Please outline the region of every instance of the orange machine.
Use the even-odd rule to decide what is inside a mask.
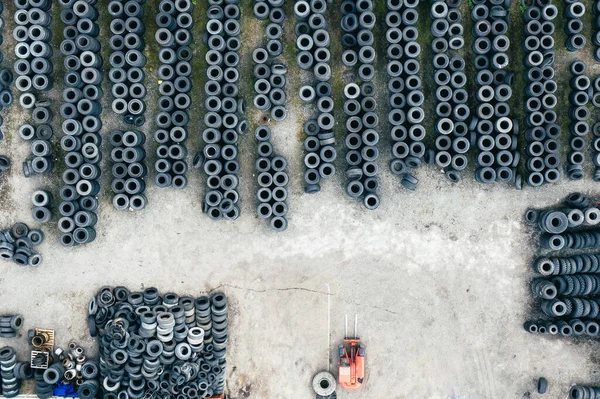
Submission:
[[[350,390],[356,390],[360,388],[364,382],[365,362],[365,349],[357,335],[357,316],[355,316],[354,337],[352,338],[348,337],[348,319],[346,314],[345,323],[345,334],[344,343],[339,346],[339,358],[338,367],[339,365],[338,380],[339,384],[344,388]]]

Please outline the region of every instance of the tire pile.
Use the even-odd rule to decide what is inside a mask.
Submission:
[[[497,5],[488,0],[484,0],[472,8],[471,15],[474,23],[473,32],[475,39],[471,50],[476,54],[474,62],[477,73],[475,78],[477,86],[475,97],[477,101],[476,114],[470,124],[476,131],[478,150],[476,180],[482,183],[503,182],[514,182],[519,188],[522,182],[516,171],[519,159],[517,138],[519,129],[516,119],[511,119],[509,101],[512,95],[512,86],[515,74],[506,72],[505,68],[510,64],[507,52],[511,43],[506,34],[508,30],[509,12],[505,2]]]
[[[4,397],[9,398],[18,397],[20,390],[20,383],[15,374],[15,368],[17,364],[15,350],[11,347],[4,347],[0,349],[0,371],[2,378],[0,388],[0,392]]]
[[[35,247],[39,246],[44,241],[44,235],[42,231],[35,229],[30,229],[25,223],[17,222],[9,229],[0,230],[0,258],[6,260],[12,261],[19,266],[28,266],[37,267],[42,263],[42,259],[41,255],[35,252]]]
[[[12,104],[13,100],[12,92],[11,92],[9,87],[13,80],[13,76],[11,72],[8,68],[0,67],[0,110],[5,108]],[[0,32],[5,26],[4,20],[0,15]],[[0,50],[0,63],[2,63],[4,57],[2,52]],[[0,14],[2,14],[4,7],[2,3],[0,6]],[[0,130],[0,142],[3,140],[4,136]],[[0,129],[3,124],[3,119],[4,118],[0,117]]]
[[[388,82],[391,110],[388,116],[389,122],[392,126],[391,132],[392,146],[392,160],[390,164],[390,169],[392,173],[400,177],[402,186],[410,190],[416,190],[418,181],[411,171],[421,166],[423,157],[426,151],[423,141],[427,133],[422,123],[425,117],[422,105],[423,100],[422,87],[422,81],[419,75],[420,67],[418,58],[421,53],[421,46],[417,43],[418,33],[416,25],[418,18],[417,7],[419,0],[387,0],[387,11],[386,19],[387,31],[386,35],[387,45],[387,73],[390,78]]]
[[[147,203],[146,197],[144,194],[146,184],[144,179],[147,174],[147,168],[144,161],[146,153],[143,147],[145,140],[145,135],[141,131],[135,130],[129,130],[124,132],[120,130],[110,131],[109,140],[112,147],[111,156],[114,163],[112,167],[112,174],[114,178],[111,185],[111,189],[115,194],[113,198],[113,206],[118,210],[131,210],[136,211],[144,209]]]
[[[258,146],[257,150],[258,158],[256,162],[257,181],[259,188],[257,192],[257,199],[259,203],[257,207],[258,218],[267,219],[271,228],[276,231],[283,231],[287,229],[288,222],[286,217],[288,210],[287,199],[288,193],[287,186],[289,181],[289,177],[287,171],[287,160],[283,157],[274,153],[273,146],[270,141],[271,135],[271,131],[268,126],[260,125],[255,131],[255,136],[258,141]]]
[[[344,88],[344,111],[346,115],[346,131],[345,144],[347,149],[346,156],[346,193],[352,198],[362,198],[362,202],[365,208],[372,210],[378,208],[380,203],[377,159],[379,158],[379,150],[378,145],[380,136],[377,130],[379,119],[376,113],[375,87],[372,82],[375,75],[374,63],[376,54],[373,46],[374,42],[373,28],[376,23],[376,18],[373,12],[373,4],[371,0],[359,0],[355,2],[342,2],[342,16],[341,24],[343,33],[341,40],[343,48],[342,63],[353,72],[353,82],[347,83]]]
[[[434,78],[437,87],[436,92],[436,114],[438,118],[435,125],[436,138],[435,143],[435,164],[443,170],[449,181],[456,183],[462,179],[461,172],[468,166],[468,160],[466,155],[470,149],[469,128],[470,109],[467,103],[468,99],[468,94],[466,89],[467,77],[464,71],[465,67],[465,61],[460,52],[464,45],[462,15],[459,9],[460,0],[446,0],[433,2],[430,13],[433,20],[431,31],[435,38],[432,43],[432,49],[434,53],[433,63],[435,71]],[[422,94],[418,100],[422,102]]]
[[[588,122],[590,116],[590,112],[586,105],[589,103],[589,92],[591,84],[590,79],[584,75],[587,68],[584,62],[577,60],[570,65],[571,76],[570,83],[571,92],[569,94],[569,114],[571,121],[569,128],[571,134],[570,147],[570,152],[568,157],[567,176],[569,180],[581,180],[584,176],[583,165],[585,161],[585,153],[588,149],[586,143],[585,137],[590,133],[590,126]]]
[[[549,183],[559,182],[560,176],[560,159],[558,155],[559,145],[558,139],[561,133],[561,126],[556,123],[557,115],[554,109],[558,102],[556,97],[557,85],[555,80],[554,59],[554,42],[553,33],[555,28],[553,22],[558,13],[556,6],[539,1],[527,7],[524,14],[524,32],[525,40],[523,47],[525,54],[523,61],[527,71],[526,75],[526,85],[525,121],[526,127],[525,136],[527,143],[525,154],[526,160],[525,164],[529,173],[526,180],[527,184],[534,187]]]
[[[31,155],[23,163],[23,173],[26,178],[36,174],[45,174],[51,172],[53,168],[52,154],[53,148],[50,139],[54,132],[49,124],[52,118],[49,101],[37,99],[34,92],[42,93],[48,90],[52,82],[51,75],[53,71],[51,42],[52,34],[50,29],[51,19],[50,11],[52,3],[47,0],[16,0],[14,3],[17,9],[14,15],[15,28],[12,35],[17,42],[14,49],[17,58],[13,67],[16,74],[15,85],[20,92],[19,103],[25,109],[31,110],[32,124],[26,123],[19,127],[19,135],[22,139],[31,143]],[[7,86],[6,82],[0,81],[2,85]],[[4,80],[1,74],[0,80]]]
[[[201,161],[195,160],[194,164],[201,164],[207,176],[207,189],[203,202],[203,212],[214,220],[236,220],[240,215],[238,187],[239,183],[238,138],[248,130],[248,123],[242,116],[246,108],[245,102],[239,96],[239,52],[241,45],[239,37],[241,29],[240,22],[240,10],[237,0],[227,3],[223,0],[216,0],[209,8],[207,12],[209,20],[206,25],[208,50],[206,58],[209,65],[206,71],[208,80],[204,88],[206,96],[204,122],[206,127],[202,134],[205,144]]]
[[[155,119],[158,128],[154,134],[154,140],[159,145],[156,151],[157,159],[154,166],[156,173],[154,181],[158,187],[173,187],[181,190],[186,187],[188,181],[186,175],[188,168],[186,161],[187,149],[185,145],[188,135],[187,127],[189,120],[188,110],[191,105],[191,98],[189,94],[192,86],[191,76],[192,72],[190,61],[193,54],[189,45],[192,41],[192,28],[193,24],[192,15],[193,5],[191,0],[179,0],[175,2],[168,0],[161,0],[159,4],[159,13],[155,16],[158,29],[155,34],[155,38],[160,47],[159,56],[160,65],[158,69],[159,85],[158,112]]]
[[[227,319],[227,300],[224,294],[216,293],[209,297],[190,298],[170,293],[160,296],[156,288],[148,288],[142,292],[129,292],[125,287],[104,287],[89,304],[89,326],[91,335],[100,337],[100,366],[99,387],[93,393],[105,392],[103,398],[110,399],[124,397],[142,397],[146,394],[158,397],[167,397],[175,391],[188,398],[202,398],[222,393],[224,389],[226,369],[226,350],[228,338]],[[82,395],[91,398],[95,395]]]
[[[95,226],[97,222],[98,195],[100,188],[99,180],[101,173],[99,164],[102,157],[100,147],[102,139],[99,133],[102,127],[100,116],[102,109],[100,101],[102,94],[101,84],[103,75],[100,51],[101,45],[97,37],[99,29],[95,21],[99,15],[93,3],[82,0],[61,0],[62,7],[61,19],[66,26],[64,30],[64,39],[61,44],[60,49],[65,58],[66,73],[64,77],[65,88],[62,95],[61,115],[65,118],[62,124],[63,136],[60,144],[65,153],[66,169],[62,176],[64,184],[59,192],[62,201],[59,206],[60,218],[57,225],[61,232],[60,241],[65,247],[93,242],[96,237]]]
[[[304,176],[305,192],[311,194],[321,191],[320,180],[332,178],[335,174],[335,168],[333,164],[337,156],[335,146],[335,134],[333,130],[335,123],[333,112],[334,102],[332,96],[332,87],[330,83],[332,73],[330,64],[331,56],[329,48],[331,40],[327,28],[327,22],[325,16],[327,9],[327,4],[325,0],[313,0],[309,2],[305,0],[299,0],[294,3],[294,13],[297,20],[295,31],[297,36],[296,45],[298,50],[297,63],[302,70],[312,71],[313,79],[302,86],[299,91],[300,98],[304,103],[311,104],[317,103],[316,117],[305,122],[303,130],[306,136],[304,143],[305,154],[304,159],[305,171]]]
[[[530,282],[533,295],[546,319],[526,322],[524,328],[531,333],[558,335],[567,337],[584,335],[595,337],[600,334],[600,254],[590,253],[571,253],[567,256],[560,256],[566,248],[577,249],[596,248],[600,247],[600,230],[592,228],[600,223],[600,210],[593,201],[578,193],[573,193],[568,196],[561,207],[541,211],[530,209],[525,216],[526,222],[541,231],[540,245],[541,249],[552,251],[551,255],[541,256],[535,260],[533,266],[537,276]]]
[[[284,46],[283,41],[283,23],[286,17],[283,7],[283,0],[256,0],[253,8],[255,17],[260,20],[270,20],[265,30],[267,41],[265,45],[254,50],[253,54],[255,83],[254,87],[255,95],[253,103],[256,108],[265,114],[269,113],[271,120],[282,121],[287,117],[285,88],[287,68],[282,64],[276,63],[275,59],[283,53]]]
[[[566,47],[567,51],[574,52],[583,49],[586,44],[586,38],[582,33],[584,24],[581,18],[586,14],[586,7],[582,2],[571,0],[565,1],[566,7],[565,13],[566,19],[565,32],[567,36]]]

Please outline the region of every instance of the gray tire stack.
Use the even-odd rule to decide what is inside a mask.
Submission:
[[[473,7],[471,14],[474,24],[473,30],[474,38],[472,49],[476,55],[474,60],[476,75],[477,90],[475,96],[477,101],[476,116],[472,120],[471,127],[475,129],[478,149],[476,178],[480,183],[513,182],[520,188],[522,179],[515,173],[519,157],[514,155],[518,150],[518,124],[511,116],[508,102],[512,95],[512,86],[515,74],[506,72],[509,62],[508,52],[510,41],[507,35],[509,18],[509,10],[505,3],[498,4],[488,0],[481,0]]]
[[[209,18],[206,27],[208,50],[206,59],[209,65],[206,71],[208,80],[204,88],[206,96],[204,122],[206,127],[203,133],[203,139],[206,144],[202,154],[197,155],[200,159],[194,161],[195,166],[202,167],[207,175],[207,189],[203,202],[203,212],[214,220],[236,220],[240,214],[238,189],[239,183],[238,138],[248,130],[248,122],[244,119],[245,103],[239,96],[239,52],[241,45],[239,36],[241,31],[239,5],[237,0],[230,1],[217,0],[212,3],[207,12]]]
[[[571,134],[570,149],[567,166],[567,176],[569,180],[581,180],[584,176],[583,165],[585,161],[585,154],[588,150],[585,137],[589,135],[591,129],[588,121],[590,117],[590,112],[587,106],[589,102],[589,95],[591,83],[589,77],[585,75],[586,69],[586,64],[582,61],[576,60],[571,65],[570,69],[571,73],[570,86],[571,90],[569,94],[569,114],[571,121],[569,128]]]
[[[399,176],[402,186],[410,190],[416,190],[419,180],[413,175],[413,171],[420,167],[426,151],[423,141],[426,135],[426,131],[422,123],[425,119],[425,115],[422,105],[423,100],[422,81],[419,75],[420,67],[419,59],[421,52],[421,48],[417,41],[418,33],[416,26],[419,16],[416,8],[420,0],[387,0],[387,8],[386,23],[387,27],[386,38],[388,43],[387,52],[387,72],[389,77],[388,86],[390,93],[390,104],[392,109],[388,115],[389,122],[392,126],[391,132],[392,146],[392,160],[390,164],[390,169],[393,174]]]
[[[31,229],[23,223],[17,222],[11,228],[0,231],[0,258],[6,260],[11,260],[19,266],[27,266],[38,267],[42,262],[42,256],[35,252],[35,247],[41,244],[44,239],[44,234],[39,230]]]
[[[525,130],[526,145],[525,156],[525,164],[529,173],[526,180],[528,185],[535,186],[560,181],[560,160],[558,155],[559,145],[558,138],[561,133],[561,127],[556,121],[557,115],[554,109],[558,103],[556,95],[557,86],[554,76],[554,26],[553,21],[558,12],[556,7],[550,3],[542,5],[537,2],[527,7],[524,14],[524,64],[527,71],[526,75]]]
[[[31,195],[32,206],[33,204],[32,216],[33,220],[38,223],[47,223],[51,219],[52,215],[51,209],[52,197],[49,191],[43,190],[37,190]]]
[[[155,34],[155,39],[160,46],[158,76],[160,80],[159,88],[158,111],[155,120],[158,127],[154,134],[154,139],[159,145],[156,152],[158,158],[155,164],[156,175],[153,182],[159,187],[171,187],[182,189],[186,187],[188,181],[186,175],[188,167],[186,162],[187,150],[185,145],[188,135],[187,127],[189,120],[188,111],[191,105],[191,98],[189,94],[192,86],[191,76],[192,72],[190,61],[193,54],[189,46],[192,41],[192,30],[193,22],[192,17],[193,5],[191,0],[183,0],[175,2],[168,0],[161,0],[159,4],[159,12],[156,16],[156,21],[159,28]]]
[[[24,321],[22,316],[18,314],[14,315],[0,315],[0,338],[11,338],[16,337],[18,332],[23,326]]]
[[[295,31],[297,36],[296,45],[298,50],[297,59],[298,66],[302,69],[312,72],[310,82],[306,81],[299,91],[300,98],[304,103],[311,104],[317,103],[317,109],[316,116],[306,121],[303,129],[305,134],[304,148],[305,152],[304,161],[305,168],[304,179],[306,193],[315,193],[321,190],[321,180],[328,179],[335,175],[335,168],[333,163],[337,157],[335,146],[335,135],[333,131],[335,120],[333,114],[334,102],[332,96],[332,87],[329,82],[331,78],[331,54],[329,49],[331,40],[328,32],[325,14],[327,10],[327,2],[323,0],[299,0],[294,3],[294,13],[297,20]]]
[[[8,68],[0,67],[0,110],[5,108],[12,104],[13,100],[13,96],[10,90],[9,86],[13,80],[13,76],[11,72]],[[0,31],[2,31],[5,25],[4,19],[0,15]],[[0,50],[0,64],[4,59],[3,53]],[[0,13],[1,15],[4,9],[4,5],[2,3],[0,6]],[[0,143],[4,137],[2,131],[0,131]],[[4,118],[0,117],[0,127],[2,126]],[[1,43],[4,41],[0,38],[0,42]]]
[[[29,177],[35,174],[43,174],[51,172],[53,168],[52,154],[53,150],[50,140],[53,134],[50,124],[52,117],[49,101],[37,99],[34,92],[42,93],[48,90],[52,82],[53,65],[51,59],[53,51],[50,42],[53,34],[50,29],[51,17],[50,11],[52,3],[47,0],[15,0],[14,3],[17,8],[14,17],[16,25],[12,35],[17,42],[14,50],[18,59],[14,64],[14,70],[16,74],[15,85],[20,92],[19,102],[22,107],[31,111],[32,124],[26,123],[19,128],[19,135],[22,139],[31,143],[31,155],[23,164],[23,172],[25,177]]]
[[[467,154],[470,148],[469,131],[470,109],[467,103],[468,95],[466,88],[467,80],[464,58],[458,53],[464,47],[462,16],[459,8],[460,0],[442,0],[432,3],[430,14],[433,20],[431,31],[435,38],[431,45],[434,53],[433,64],[435,69],[434,80],[437,86],[436,93],[436,113],[438,118],[434,128],[437,136],[435,142],[436,151],[435,164],[442,169],[449,180],[455,183],[461,180],[461,171],[467,167],[468,163]]]
[[[592,132],[592,160],[594,167],[593,180],[600,183],[600,122],[596,121],[592,126],[591,130]],[[600,108],[600,74],[594,78],[593,84],[591,101],[594,108],[596,109]]]
[[[17,363],[16,358],[16,353],[12,347],[4,347],[0,349],[0,372],[2,377],[1,390],[2,395],[7,398],[12,398],[18,396],[20,391],[20,382],[16,377],[14,373],[14,369]]]
[[[567,38],[566,46],[567,50],[572,52],[580,50],[584,48],[587,42],[586,38],[583,34],[583,22],[581,18],[586,14],[586,7],[582,2],[574,0],[567,0],[565,3],[565,14],[566,18],[565,31]]]
[[[346,175],[346,193],[353,198],[361,198],[365,208],[372,210],[378,208],[380,202],[379,193],[378,166],[379,150],[378,146],[380,135],[377,130],[379,119],[376,113],[375,87],[372,82],[375,75],[375,69],[373,65],[375,58],[373,27],[376,23],[376,18],[373,12],[373,4],[371,0],[360,0],[355,2],[347,1],[342,3],[342,19],[341,23],[343,34],[341,39],[344,50],[342,57],[342,61],[346,67],[351,69],[354,74],[358,74],[353,79],[359,83],[350,82],[346,84],[344,90],[344,111],[346,115],[346,133],[345,142],[347,150],[345,159],[347,164]]]
[[[147,203],[146,197],[144,194],[146,183],[144,179],[147,174],[147,169],[144,161],[146,153],[143,147],[145,140],[145,135],[141,131],[135,130],[129,130],[124,132],[120,130],[116,130],[109,133],[109,142],[113,148],[111,152],[111,158],[114,163],[112,167],[113,180],[111,185],[111,189],[115,194],[113,198],[113,206],[118,210],[131,210],[136,211],[144,209]]]
[[[100,149],[102,139],[99,133],[102,127],[100,116],[102,109],[100,101],[103,93],[101,87],[103,75],[100,51],[101,45],[98,39],[99,29],[95,21],[98,17],[98,12],[93,3],[82,0],[59,0],[62,6],[61,19],[66,26],[64,30],[64,39],[61,44],[61,52],[65,57],[66,73],[64,77],[63,103],[61,107],[61,114],[65,119],[62,124],[63,136],[61,140],[61,146],[65,152],[65,160],[66,168],[62,177],[65,184],[59,192],[62,201],[59,206],[61,217],[58,222],[58,227],[61,232],[60,241],[65,247],[92,242],[96,237],[97,212],[101,170],[99,165],[102,157]]]

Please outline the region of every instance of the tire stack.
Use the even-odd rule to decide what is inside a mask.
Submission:
[[[12,93],[9,88],[9,86],[13,80],[13,76],[11,72],[8,68],[0,67],[0,110],[5,108],[12,104],[13,98]],[[4,20],[0,15],[0,32],[5,26]],[[4,57],[2,52],[0,50],[0,63],[3,61]],[[1,15],[4,9],[3,3],[0,7],[0,13]],[[4,137],[2,132],[0,130],[0,143]],[[3,124],[3,119],[4,118],[0,117],[0,129]]]
[[[206,26],[208,47],[210,56],[206,58],[209,65],[206,71],[208,80],[205,86],[206,95],[204,123],[206,128],[203,132],[203,139],[206,144],[203,150],[203,169],[208,176],[207,181],[208,189],[203,200],[203,212],[208,214],[211,219],[218,220],[223,219],[234,220],[239,217],[239,195],[238,190],[240,165],[238,159],[238,138],[248,130],[248,122],[241,116],[245,111],[245,103],[239,96],[239,52],[241,45],[239,37],[241,29],[240,22],[240,12],[238,1],[227,2],[218,0],[207,10],[209,19]]]
[[[36,174],[43,174],[51,172],[53,168],[52,155],[52,145],[50,141],[53,131],[49,124],[52,118],[49,101],[37,98],[34,92],[41,93],[48,91],[52,82],[51,76],[53,67],[51,59],[52,55],[51,41],[52,33],[50,29],[51,17],[50,11],[52,2],[47,0],[16,0],[14,3],[17,9],[14,15],[15,27],[12,34],[17,43],[14,49],[17,59],[13,67],[16,74],[15,85],[20,92],[19,103],[25,109],[32,110],[32,124],[26,123],[19,128],[19,135],[22,139],[31,143],[31,155],[23,164],[23,173],[26,178]]]
[[[66,26],[64,30],[64,39],[61,44],[61,52],[65,57],[66,73],[64,77],[63,103],[61,107],[61,114],[65,119],[62,124],[63,136],[61,140],[61,146],[66,153],[65,158],[66,169],[62,175],[65,185],[58,191],[62,201],[59,206],[60,218],[58,224],[61,234],[60,241],[65,247],[92,242],[96,237],[95,226],[97,222],[98,195],[100,188],[99,180],[101,172],[99,165],[102,155],[100,148],[102,139],[99,132],[102,127],[100,116],[102,109],[100,101],[103,92],[101,88],[102,76],[102,59],[100,55],[100,42],[97,38],[99,28],[95,21],[98,17],[98,13],[93,3],[82,0],[62,0],[61,19]]]
[[[592,41],[595,47],[593,55],[595,60],[600,63],[600,1],[595,0],[593,7],[593,27],[594,33],[592,39]]]
[[[441,0],[433,3],[430,12],[433,20],[431,30],[435,38],[432,43],[432,49],[434,53],[433,63],[435,71],[434,78],[437,87],[436,92],[436,114],[438,118],[435,126],[436,136],[435,145],[436,149],[435,164],[443,170],[449,181],[456,183],[462,179],[461,172],[468,166],[467,154],[470,148],[469,133],[469,125],[470,109],[467,104],[468,96],[466,89],[467,77],[464,71],[465,67],[465,60],[459,53],[464,45],[462,18],[459,8],[460,0]]]
[[[305,154],[304,159],[305,171],[304,176],[305,192],[311,194],[321,191],[321,179],[329,179],[335,175],[335,168],[333,164],[337,156],[335,146],[335,134],[333,130],[335,123],[333,112],[334,103],[332,98],[331,73],[331,65],[330,40],[325,14],[327,10],[327,4],[325,0],[299,0],[294,3],[294,13],[297,20],[295,31],[297,36],[296,45],[298,50],[297,59],[298,66],[303,70],[312,71],[314,77],[310,83],[306,82],[299,90],[300,99],[307,104],[317,103],[316,117],[305,122],[303,130],[306,136],[304,143]]]
[[[257,211],[258,217],[269,221],[269,226],[276,231],[283,231],[287,229],[288,222],[286,217],[288,210],[287,199],[288,193],[287,186],[289,181],[289,177],[287,171],[287,160],[283,157],[275,154],[273,147],[270,141],[271,135],[271,131],[268,126],[260,125],[255,131],[255,136],[258,141],[256,168],[257,181],[259,188],[257,192],[257,199],[259,203],[257,207]]]
[[[188,167],[186,162],[187,150],[185,145],[188,135],[187,127],[189,120],[188,110],[191,105],[191,98],[189,94],[192,86],[191,76],[192,72],[190,61],[193,54],[189,45],[192,41],[192,17],[193,5],[191,0],[183,0],[175,2],[168,0],[161,0],[159,4],[159,12],[156,17],[156,21],[159,28],[154,37],[161,47],[159,54],[160,65],[158,70],[159,86],[158,112],[155,119],[158,129],[154,134],[154,139],[159,145],[156,152],[158,158],[155,164],[156,175],[153,182],[159,187],[173,187],[181,190],[187,186],[187,179],[186,174]]]
[[[128,0],[113,0],[108,3],[107,9],[111,18],[110,29],[111,33],[110,42],[111,49],[109,79],[112,85],[111,91],[114,98],[112,102],[112,111],[123,116],[123,122],[140,128],[145,122],[144,114],[146,106],[145,102],[146,90],[144,83],[145,74],[143,70],[146,63],[146,58],[143,53],[145,45],[142,36],[145,29],[142,19],[144,1]]]
[[[589,77],[585,76],[586,64],[582,61],[576,60],[571,65],[570,69],[571,73],[569,101],[569,114],[571,121],[569,128],[571,134],[570,149],[567,168],[567,176],[569,180],[581,180],[584,176],[583,165],[585,161],[585,152],[587,152],[587,147],[585,137],[589,134],[590,130],[589,120],[590,116],[590,112],[586,105],[589,103],[589,90],[591,85]]]
[[[42,257],[34,251],[36,246],[38,246],[44,241],[44,234],[39,230],[34,229],[30,230],[26,224],[17,221],[11,228],[0,231],[0,258],[4,260],[10,260],[20,266],[27,266],[38,267],[42,262]]]
[[[287,68],[283,64],[275,63],[275,58],[280,56],[283,52],[283,23],[286,16],[282,6],[284,0],[255,0],[254,9],[254,14],[257,19],[262,20],[268,19],[269,23],[265,30],[267,41],[266,46],[255,49],[253,53],[255,83],[254,88],[255,93],[254,106],[266,116],[268,114],[273,121],[282,121],[287,117],[285,88]],[[263,121],[269,118],[262,117]]]
[[[344,90],[344,111],[346,115],[346,133],[345,142],[347,150],[346,157],[346,193],[353,198],[362,198],[363,205],[368,209],[373,210],[378,208],[380,202],[379,193],[378,166],[376,162],[379,156],[378,144],[380,135],[377,130],[379,119],[376,113],[375,87],[372,82],[375,75],[375,69],[373,65],[375,59],[374,38],[372,30],[376,23],[376,18],[373,12],[373,4],[371,0],[359,0],[355,2],[342,2],[342,45],[344,49],[342,56],[342,61],[344,65],[359,75],[352,78],[359,83],[346,83]]]
[[[387,28],[386,39],[388,43],[387,52],[387,73],[390,78],[388,82],[391,110],[388,116],[388,120],[392,126],[391,132],[392,146],[392,159],[390,167],[392,173],[399,176],[404,187],[410,190],[416,190],[418,181],[411,171],[421,166],[423,157],[426,151],[423,141],[427,132],[422,124],[425,117],[423,106],[422,81],[419,75],[420,68],[419,59],[421,48],[417,41],[418,35],[416,24],[418,20],[418,13],[416,9],[419,0],[387,0],[387,9],[386,22]]]
[[[600,122],[596,121],[592,126],[592,153],[594,168],[593,180],[600,183]],[[594,80],[593,84],[592,95],[591,101],[594,108],[592,109],[600,109],[600,74]],[[593,115],[597,119],[597,115]]]
[[[131,130],[124,132],[120,130],[110,131],[109,142],[113,148],[111,152],[111,157],[114,163],[112,169],[113,180],[111,184],[111,188],[114,194],[113,201],[113,206],[118,210],[131,210],[136,211],[144,209],[147,203],[147,200],[144,194],[146,184],[144,179],[147,174],[147,169],[144,160],[146,154],[143,147],[145,140],[145,135],[141,131],[135,130]]]
[[[525,136],[527,143],[525,152],[526,156],[525,164],[528,171],[527,184],[535,187],[547,183],[559,182],[560,177],[560,159],[558,155],[559,145],[558,138],[561,133],[561,126],[556,123],[557,115],[554,109],[557,105],[555,73],[554,66],[554,40],[552,35],[554,31],[553,19],[559,14],[555,5],[537,2],[526,8],[524,15],[524,31],[525,41],[523,45],[524,53],[524,64],[527,68],[526,83],[525,123],[526,127]]]
[[[227,317],[227,298],[221,293],[195,299],[170,293],[160,296],[155,288],[149,288],[142,292],[129,292],[125,287],[104,287],[89,304],[89,323],[91,336],[100,335],[100,374],[99,379],[103,391],[113,393],[117,397],[143,397],[145,393],[165,397],[171,396],[172,392],[179,392],[186,397],[209,397],[223,393],[226,373],[226,351],[228,338]],[[128,325],[129,317],[137,318],[139,322]],[[83,394],[80,386],[80,397],[95,397]],[[160,374],[172,376],[164,379]]]
[[[477,143],[479,151],[477,162],[476,180],[482,183],[503,182],[514,182],[519,188],[521,184],[520,178],[516,174],[516,166],[519,160],[517,145],[518,126],[516,120],[510,119],[510,107],[508,102],[512,94],[513,73],[508,73],[504,70],[509,64],[508,52],[510,41],[506,35],[508,30],[509,12],[505,2],[498,6],[487,0],[474,6],[471,12],[474,23],[473,32],[475,38],[472,49],[476,55],[474,61],[477,72],[475,79],[478,87],[475,96],[477,101],[476,114],[470,125],[476,132]]]
[[[586,44],[586,38],[582,33],[584,24],[581,19],[586,14],[586,7],[582,2],[571,0],[565,0],[566,9],[565,12],[566,19],[565,32],[567,36],[566,47],[567,51],[574,52],[583,49]]]
[[[0,338],[12,338],[17,336],[18,332],[22,327],[24,321],[22,316],[18,314],[14,315],[0,315]]]
[[[52,197],[49,191],[43,190],[37,190],[32,194],[31,199],[33,207],[32,216],[33,220],[38,223],[46,223],[51,219],[52,215],[50,208],[52,200]]]
[[[549,254],[544,254],[533,262],[533,266],[536,276],[531,283],[532,293],[546,319],[526,322],[524,328],[531,333],[558,335],[567,337],[587,335],[593,337],[600,336],[600,254],[587,252],[581,253],[571,251],[567,256],[560,256],[566,248],[577,249],[600,248],[600,231],[592,228],[600,223],[600,209],[596,206],[597,202],[591,200],[578,193],[573,193],[568,196],[561,207],[544,210],[529,209],[525,215],[525,222],[541,230],[540,246],[544,252],[553,251]]]
[[[0,349],[0,371],[2,378],[2,382],[0,386],[1,390],[0,391],[3,397],[9,398],[18,397],[20,390],[20,382],[16,377],[14,373],[14,369],[17,363],[16,358],[16,353],[12,347],[4,347]]]

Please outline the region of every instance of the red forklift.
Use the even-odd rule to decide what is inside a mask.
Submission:
[[[348,337],[348,317],[346,314],[345,321],[345,337],[343,343],[339,347],[338,378],[338,382],[344,389],[351,390],[356,390],[360,388],[364,382],[365,362],[365,347],[360,343],[360,339],[357,335],[357,315],[355,315],[354,332],[354,337]]]

